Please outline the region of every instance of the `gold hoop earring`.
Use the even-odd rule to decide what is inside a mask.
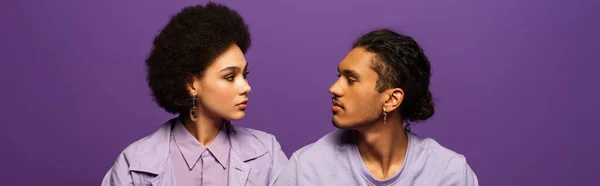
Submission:
[[[198,96],[194,95],[192,97],[192,106],[190,110],[190,117],[192,121],[196,121],[198,117],[197,113],[197,109],[196,105],[197,97]]]

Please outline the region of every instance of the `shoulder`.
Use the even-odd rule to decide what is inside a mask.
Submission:
[[[408,133],[409,139],[413,142],[411,142],[414,148],[415,152],[419,153],[427,157],[445,161],[463,156],[463,155],[456,152],[444,146],[439,143],[434,139],[427,137],[422,137],[412,133]]]
[[[232,150],[237,151],[237,153],[244,161],[251,160],[247,163],[254,167],[261,169],[261,167],[268,167],[270,177],[268,178],[270,184],[279,175],[287,163],[288,159],[274,135],[260,130],[240,127],[235,127],[236,134],[230,133],[230,137],[232,146]]]
[[[249,128],[239,127],[235,127],[236,133],[238,134],[229,134],[234,136],[239,140],[248,140],[244,142],[253,143],[257,143],[257,145],[261,145],[263,147],[267,148],[271,147],[274,143],[278,143],[275,136],[273,134],[265,132],[260,130]]]
[[[241,127],[235,127],[235,129],[237,133],[236,135],[239,135],[243,137],[250,137],[260,141],[269,141],[276,137],[275,136],[269,133],[256,129]]]
[[[344,138],[347,133],[347,130],[336,130],[328,133],[314,142],[304,146],[294,152],[292,156],[296,161],[304,161],[302,162],[311,161],[325,161],[334,160],[340,152],[345,151],[351,145],[344,142]]]
[[[103,179],[102,185],[112,185],[116,184],[123,185],[127,185],[132,183],[130,172],[132,170],[140,172],[145,172],[155,174],[160,174],[163,170],[164,164],[167,160],[168,150],[168,142],[171,125],[167,122],[157,130],[157,131],[133,142],[123,149],[117,157],[112,166],[105,175]]]
[[[159,164],[166,161],[168,156],[169,149],[168,149],[171,127],[172,126],[169,121],[161,126],[154,132],[135,141],[122,150],[118,158],[116,163],[125,163],[129,165],[134,165],[130,168],[135,169],[144,169],[150,166],[157,166],[154,164]]]
[[[159,153],[156,151],[161,151],[168,152],[168,145],[170,137],[170,134],[172,127],[171,123],[167,122],[159,127],[156,131],[135,141],[127,146],[122,152],[122,154],[133,156],[141,156],[154,154]]]
[[[339,170],[348,170],[346,166],[340,167],[345,161],[343,160],[346,155],[346,149],[351,146],[343,143],[343,139],[345,132],[344,130],[336,130],[326,134],[314,142],[304,146],[297,150],[291,155],[290,159],[285,168],[277,179],[274,185],[315,185],[320,182],[321,179],[331,179],[332,174],[340,174]]]
[[[414,145],[412,156],[411,158],[413,165],[420,165],[420,168],[424,168],[438,173],[442,177],[439,179],[448,180],[454,180],[458,182],[477,182],[477,177],[467,162],[467,159],[464,155],[442,145],[432,138],[422,137],[417,136],[414,134],[409,134],[411,140],[413,140],[412,145]]]
[[[273,160],[273,156],[281,151],[281,148],[279,143],[274,135],[260,130],[248,128],[240,127],[235,127],[236,133],[230,133],[230,138],[233,150],[240,154],[243,159],[248,159],[261,156],[268,153]]]

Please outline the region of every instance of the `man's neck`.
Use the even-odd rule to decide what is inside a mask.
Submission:
[[[203,145],[207,147],[212,143],[218,134],[219,130],[223,127],[224,123],[223,119],[202,114],[199,115],[195,122],[188,118],[185,119],[184,125],[187,130]]]
[[[363,129],[359,129],[357,134],[358,139],[357,143],[360,154],[365,164],[371,173],[375,178],[380,180],[388,178],[397,173],[402,167],[404,163],[404,158],[406,154],[408,145],[408,138],[405,132],[402,124],[399,119],[394,119],[390,118],[385,124],[381,120]]]

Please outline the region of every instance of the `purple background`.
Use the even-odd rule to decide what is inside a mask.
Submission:
[[[253,44],[246,58],[251,63],[249,79],[253,89],[246,118],[233,124],[263,130],[275,134],[287,155],[334,129],[330,123],[330,96],[327,89],[336,79],[336,66],[349,50],[351,42],[361,34],[375,28],[389,27],[413,36],[423,46],[433,65],[432,90],[438,104],[435,117],[414,129],[418,134],[434,138],[443,145],[464,154],[483,185],[594,185],[600,172],[600,141],[597,134],[600,130],[598,88],[599,48],[600,18],[599,1],[509,0],[489,2],[475,0],[345,1],[321,1],[311,0],[284,2],[274,1],[224,1],[243,15],[251,27]],[[68,0],[58,1],[5,0],[0,3],[0,81],[2,89],[0,99],[3,126],[1,130],[0,185],[98,185],[120,151],[132,142],[152,132],[170,117],[152,102],[145,81],[144,60],[149,51],[152,38],[174,13],[184,6],[205,1],[159,0],[97,1]]]

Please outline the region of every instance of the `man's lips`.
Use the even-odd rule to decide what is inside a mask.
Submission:
[[[333,103],[332,108],[331,106],[332,111],[339,111],[343,109],[344,108],[342,104],[334,98],[333,100],[332,98],[332,105]]]

